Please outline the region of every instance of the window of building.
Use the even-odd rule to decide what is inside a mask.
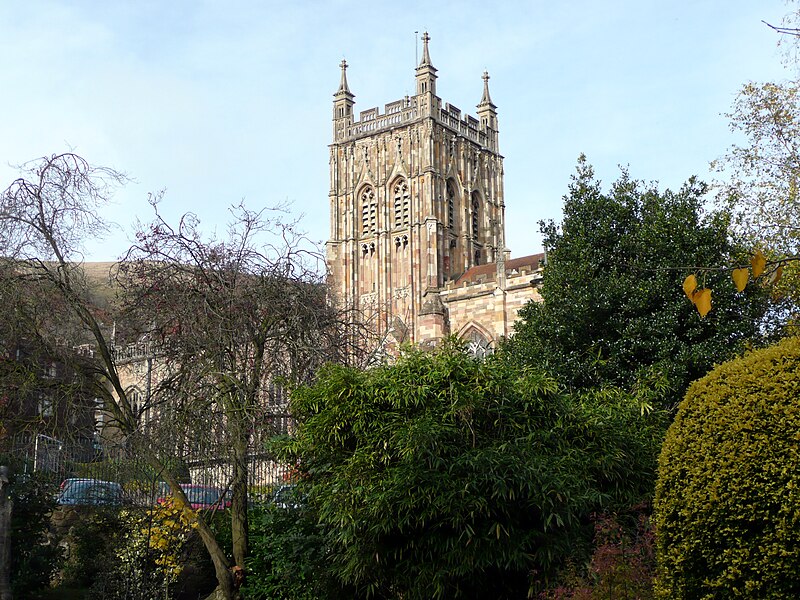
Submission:
[[[274,407],[283,407],[287,405],[288,401],[285,391],[283,387],[273,382],[269,384],[267,392],[268,396],[268,405]]]
[[[366,235],[367,234],[377,232],[377,203],[375,197],[374,190],[368,187],[361,193],[362,215],[362,234]]]
[[[452,181],[448,181],[446,190],[447,196],[447,216],[448,228],[453,229],[455,225],[455,189],[454,185]]]
[[[410,199],[407,182],[403,180],[399,180],[395,185],[393,190],[394,202],[394,224],[396,228],[409,226]]]
[[[41,417],[45,418],[54,417],[54,403],[53,398],[43,393],[38,396],[38,412]]]
[[[466,350],[469,354],[478,359],[482,359],[493,352],[489,341],[483,334],[473,327],[470,327],[469,333],[465,336],[466,346]]]
[[[128,392],[128,399],[131,406],[132,411],[135,417],[138,418],[142,407],[141,404],[141,396],[138,390],[132,390]]]
[[[480,213],[480,208],[478,199],[477,194],[473,193],[472,210],[472,234],[473,238],[477,239],[479,235]]]

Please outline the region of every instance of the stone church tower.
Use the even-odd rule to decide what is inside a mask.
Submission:
[[[345,60],[341,64],[341,81],[333,101],[333,142],[330,146],[330,239],[327,245],[327,259],[336,300],[367,315],[389,342],[430,342],[450,333],[465,333],[452,325],[448,304],[456,283],[480,265],[496,274],[492,283],[505,285],[503,158],[499,153],[497,112],[489,94],[488,73],[483,73],[483,92],[474,118],[436,96],[437,75],[429,54],[429,35],[424,33],[422,58],[416,70],[416,95],[386,104],[382,114],[377,107],[362,111],[356,121],[354,113],[354,97],[348,86]],[[477,335],[486,346],[508,331],[476,323]]]

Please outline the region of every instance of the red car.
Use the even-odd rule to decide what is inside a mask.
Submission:
[[[193,509],[208,510],[208,509],[223,510],[230,508],[231,502],[227,494],[221,489],[209,486],[194,484],[181,484],[181,487],[187,497],[189,503]],[[157,503],[162,503],[167,499],[164,497],[159,497]]]

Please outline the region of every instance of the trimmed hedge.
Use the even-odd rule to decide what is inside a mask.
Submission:
[[[674,599],[749,598],[800,598],[800,338],[795,337],[723,364],[691,386],[666,437],[660,457],[654,516],[656,520],[658,570],[657,597]]]

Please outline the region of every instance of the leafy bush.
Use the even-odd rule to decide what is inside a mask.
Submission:
[[[256,600],[314,600],[321,598],[333,599],[338,598],[349,599],[354,597],[352,590],[344,590],[329,576],[324,564],[326,559],[326,544],[319,528],[310,514],[303,509],[284,509],[270,504],[253,510],[250,515],[250,532],[251,554],[247,565],[248,573],[246,585],[242,590],[244,598]]]
[[[662,598],[800,598],[800,455],[797,450],[800,433],[800,338],[790,338],[776,345],[725,363],[691,386],[666,437],[659,461],[659,473],[654,512],[657,530],[658,592]]]
[[[285,459],[299,466],[300,486],[317,518],[329,553],[324,567],[363,596],[418,598],[488,598],[525,597],[532,585],[531,572],[544,578],[579,548],[590,546],[589,514],[599,510],[633,505],[651,492],[661,428],[657,414],[643,415],[628,395],[612,390],[578,396],[561,395],[554,381],[540,373],[516,368],[499,356],[477,362],[450,342],[434,352],[410,350],[393,365],[363,372],[333,365],[320,373],[316,385],[294,391],[291,406],[299,422],[295,435],[283,448]]]
[[[66,560],[59,574],[59,583],[69,586],[88,587],[111,571],[116,562],[114,551],[119,545],[127,528],[125,520],[116,508],[108,507],[77,506],[60,508],[53,518],[68,528],[61,542],[67,549]]]
[[[198,597],[198,589],[208,593],[214,587],[213,568],[195,532],[197,525],[196,513],[178,505],[171,497],[161,503],[146,510],[122,510],[115,544],[107,558],[106,572],[95,580],[92,586],[92,597],[105,600],[147,600],[157,597]],[[212,583],[209,588],[208,575],[210,571]]]
[[[56,486],[35,472],[34,474],[19,474],[12,476],[11,493],[13,504],[11,523],[11,575],[12,587],[15,597],[23,597],[31,592],[48,586],[63,558],[61,549],[48,538],[49,516],[55,505]]]

